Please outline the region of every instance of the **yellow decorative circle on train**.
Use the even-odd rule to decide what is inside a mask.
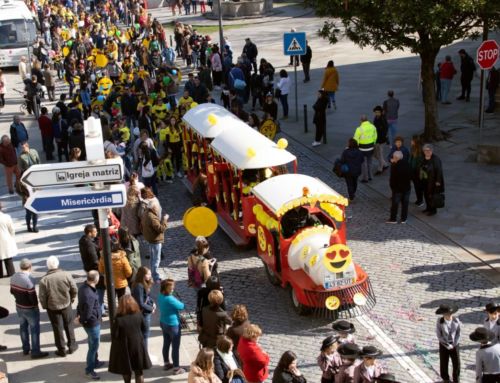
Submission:
[[[288,143],[287,139],[283,138],[280,138],[277,142],[277,146],[279,149],[283,149],[283,150],[287,148],[288,147]]]
[[[350,249],[346,245],[342,244],[334,244],[326,249],[323,259],[323,264],[327,270],[333,273],[338,273],[343,271],[347,269],[350,265],[352,261],[352,255]]]
[[[259,226],[257,232],[257,240],[261,251],[264,252],[266,251],[266,247],[267,243],[264,230],[262,226]]]
[[[273,250],[271,244],[268,244],[267,249],[268,256],[271,257],[273,256]]]
[[[303,247],[300,253],[300,258],[301,260],[305,260],[310,253],[311,251],[311,247],[307,245]]]
[[[257,233],[256,232],[255,224],[251,224],[247,227],[249,228],[247,229],[249,233],[253,234]]]
[[[212,235],[216,230],[218,225],[217,217],[215,213],[210,209],[206,207],[192,207],[186,211],[183,217],[183,224],[186,229],[191,235],[195,236],[201,236],[208,237]]]
[[[333,311],[338,309],[340,306],[340,299],[336,296],[333,295],[333,296],[328,297],[325,301],[325,307],[329,310]]]
[[[309,265],[310,267],[314,267],[318,260],[318,255],[316,254],[314,254],[309,261]]]

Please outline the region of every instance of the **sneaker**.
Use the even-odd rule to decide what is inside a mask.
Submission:
[[[100,376],[94,371],[90,371],[92,372],[86,372],[85,376],[94,380],[100,380]]]
[[[39,231],[37,227],[33,227],[32,232],[36,233],[40,232]]]
[[[314,147],[321,145],[321,142],[315,141],[312,143],[313,148]]]
[[[397,221],[395,220],[388,220],[387,219],[386,224],[397,224]]]
[[[167,371],[173,368],[174,367],[172,363],[166,363],[163,368],[163,370]]]
[[[408,222],[405,220],[400,222],[401,224],[405,224]]]
[[[38,352],[40,353],[33,354],[31,355],[31,359],[38,359],[43,358],[48,356],[50,354],[47,352]]]
[[[66,352],[63,350],[57,350],[56,352],[55,350],[55,355],[56,355],[60,357],[66,357]]]
[[[101,368],[105,366],[106,362],[102,361],[96,361],[95,366],[96,370],[97,368]]]
[[[175,368],[174,367],[173,374],[176,375],[187,373],[186,372],[183,368],[179,367]]]
[[[416,200],[415,205],[419,207],[423,207],[424,206],[424,202],[422,201],[417,201]]]
[[[79,347],[76,345],[73,347],[68,349],[67,353],[69,354],[73,354],[76,350],[78,350]]]

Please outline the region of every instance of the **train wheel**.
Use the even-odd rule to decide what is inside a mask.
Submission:
[[[311,310],[310,309],[310,308],[300,303],[296,295],[295,291],[293,287],[289,285],[288,288],[291,302],[295,312],[299,315],[304,316],[309,314]]]
[[[265,263],[264,262],[264,266],[267,277],[272,285],[277,286],[281,285],[281,281],[277,275],[270,267],[270,266]]]

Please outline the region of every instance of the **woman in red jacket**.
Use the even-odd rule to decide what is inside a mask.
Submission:
[[[251,323],[245,330],[242,337],[240,339],[238,345],[238,351],[243,367],[243,372],[248,383],[261,383],[266,380],[269,374],[268,366],[270,358],[268,354],[264,352],[258,344],[258,340],[262,333],[260,327]]]

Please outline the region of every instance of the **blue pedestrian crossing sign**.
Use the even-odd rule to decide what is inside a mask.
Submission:
[[[297,55],[302,55],[306,54],[306,32],[289,32],[284,34],[283,38],[284,46],[284,55],[290,56]]]

